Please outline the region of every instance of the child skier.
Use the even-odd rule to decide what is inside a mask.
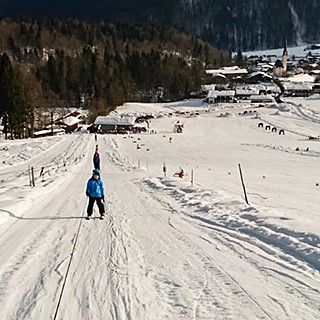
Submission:
[[[93,159],[94,168],[96,169],[100,169],[100,157],[98,151],[96,150],[94,154]]]
[[[179,166],[179,171],[175,173],[174,173],[173,177],[177,177],[182,178],[184,177],[184,170],[180,167]]]
[[[179,178],[183,178],[184,174],[184,170],[180,167],[179,169],[181,170],[178,172],[178,176]]]
[[[100,219],[103,219],[105,213],[104,202],[104,187],[102,179],[100,177],[100,171],[99,169],[95,169],[94,168],[92,177],[89,179],[87,183],[86,194],[89,198],[89,201],[87,209],[87,220],[90,220],[90,218],[93,212],[93,208],[94,202],[96,202],[98,206],[100,215]]]

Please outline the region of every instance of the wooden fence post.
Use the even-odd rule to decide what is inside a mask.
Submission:
[[[31,172],[32,182],[32,186],[35,187],[35,180],[34,173],[34,169],[35,168],[31,167]]]
[[[163,163],[163,169],[164,177],[166,177],[167,168],[166,167],[165,163]]]
[[[240,164],[238,164],[240,175],[243,188],[245,199],[246,202],[249,206],[249,204],[246,191],[244,182],[241,168]]]
[[[28,167],[28,172],[29,182],[30,188],[32,186],[31,175],[31,170],[29,165]]]

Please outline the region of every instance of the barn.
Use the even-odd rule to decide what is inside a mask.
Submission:
[[[108,115],[106,116],[98,116],[94,122],[94,125],[98,133],[127,133],[132,131],[136,122],[137,117],[130,116]]]

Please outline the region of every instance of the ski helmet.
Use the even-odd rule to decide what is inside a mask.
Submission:
[[[93,174],[100,175],[100,170],[98,169],[94,169],[93,172]]]

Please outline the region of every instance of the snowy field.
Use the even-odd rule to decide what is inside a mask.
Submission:
[[[320,53],[320,49],[311,49],[312,44],[303,44],[305,45],[301,45],[293,47],[288,47],[287,49],[288,53],[288,57],[291,61],[293,58],[298,59],[305,58],[310,51],[313,55],[319,55]],[[252,51],[244,52],[243,55],[248,57],[253,56],[261,56],[270,57],[272,61],[274,61],[277,59],[282,59],[283,49],[284,48],[276,48],[278,49],[273,49],[257,51]],[[273,55],[274,59],[272,59]]]
[[[132,114],[149,113],[156,115],[149,125],[155,134],[123,135],[97,135],[102,165],[102,178],[105,183],[108,215],[104,221],[83,219],[86,213],[85,185],[92,172],[92,158],[96,143],[93,135],[83,132],[56,137],[0,142],[0,296],[1,320],[44,319],[181,320],[229,320],[233,319],[312,320],[320,319],[320,174],[320,140],[308,140],[309,136],[317,137],[320,133],[320,99],[292,99],[283,104],[264,108],[242,104],[207,106],[198,101],[187,101],[170,104],[126,104],[118,108],[118,113]],[[237,164],[241,166],[249,204],[246,204]],[[184,133],[173,133],[174,124],[178,121],[184,125]],[[34,167],[35,187],[30,187],[29,167]],[[182,179],[172,176],[181,166],[187,175]],[[265,130],[267,124],[278,131]],[[167,169],[165,178],[163,171],[164,163]],[[281,128],[285,134],[279,135]]]

